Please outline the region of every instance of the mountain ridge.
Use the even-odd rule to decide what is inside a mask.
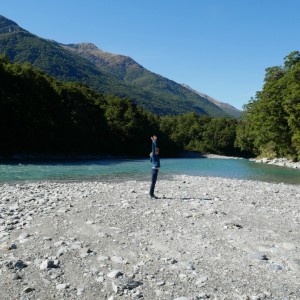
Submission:
[[[128,56],[110,53],[102,50],[98,48],[95,44],[89,43],[81,43],[77,44],[61,45],[64,47],[79,54],[93,62],[98,68],[107,72],[112,73],[120,79],[121,79],[128,83],[141,84],[139,75],[146,75],[162,78],[164,78],[160,75],[149,71],[142,66],[130,57]],[[182,87],[198,95],[204,99],[218,106],[219,107],[231,116],[239,118],[241,116],[241,112],[232,106],[228,104],[219,101],[209,96],[199,92],[193,89],[187,85],[181,84]],[[133,69],[138,75],[132,76],[130,70]],[[145,82],[143,82],[144,88],[145,86]],[[123,71],[119,70],[123,68]]]
[[[216,117],[228,116],[228,113],[204,97],[181,85],[158,74],[156,74],[146,69],[131,58],[127,56],[114,54],[103,51],[91,43],[86,43],[65,45],[54,41],[41,38],[19,27],[16,23],[0,15],[0,53],[6,55],[14,62],[24,63],[28,62],[37,68],[42,70],[59,79],[65,81],[78,81],[90,86],[104,95],[113,94],[120,97],[130,99],[137,104],[142,106],[149,111],[161,115],[186,113],[192,111],[202,114],[206,114]]]
[[[17,32],[22,31],[26,31],[18,25],[18,24],[13,21],[6,18],[0,15],[0,34],[5,33]]]
[[[212,97],[206,94],[200,92],[194,89],[188,85],[183,83],[181,85],[189,89],[212,102],[231,115],[237,118],[241,118],[242,114],[242,111],[236,108],[230,104],[219,101]]]

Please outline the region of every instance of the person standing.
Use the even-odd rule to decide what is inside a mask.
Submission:
[[[159,198],[155,196],[154,192],[158,174],[160,167],[159,149],[157,146],[157,137],[158,136],[154,135],[151,137],[152,143],[152,151],[150,154],[150,162],[152,162],[152,173],[151,180],[150,193],[149,191],[150,198],[158,199],[156,198]]]

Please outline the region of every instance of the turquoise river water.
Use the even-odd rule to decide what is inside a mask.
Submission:
[[[148,160],[112,159],[104,159],[102,160],[94,160],[58,162],[36,162],[0,163],[0,184],[7,183],[30,181],[42,181],[46,180],[63,181],[82,181],[91,180],[95,181],[104,180],[115,180],[132,179],[136,180],[145,179],[150,179],[151,165]],[[209,159],[199,158],[187,159],[183,158],[181,159],[161,159],[162,167],[159,174],[159,178],[171,178],[172,175],[178,175],[183,174],[195,176],[210,176],[241,179],[293,184],[300,185],[300,170],[263,164],[259,164],[243,159]]]

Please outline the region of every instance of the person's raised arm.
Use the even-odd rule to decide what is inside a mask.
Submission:
[[[158,136],[154,135],[151,137],[152,143],[152,152],[154,152],[156,147],[157,147],[157,137]]]

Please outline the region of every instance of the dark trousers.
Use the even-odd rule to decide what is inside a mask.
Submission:
[[[158,172],[160,170],[156,169],[153,168],[152,171],[152,177],[150,191],[150,195],[153,195],[154,193],[155,185],[157,180]]]

